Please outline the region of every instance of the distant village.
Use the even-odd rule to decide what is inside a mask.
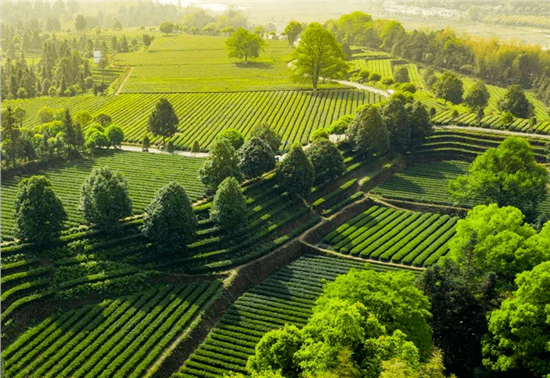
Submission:
[[[464,12],[457,10],[438,7],[425,8],[417,7],[418,6],[402,5],[395,1],[384,1],[384,11],[389,14],[394,14],[410,16],[416,16],[435,17],[451,19],[462,17],[466,15]]]

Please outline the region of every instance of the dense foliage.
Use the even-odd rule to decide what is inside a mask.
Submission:
[[[237,180],[233,177],[229,176],[222,181],[217,190],[211,207],[210,217],[215,223],[225,231],[232,233],[247,227],[248,211],[245,198],[239,188]]]
[[[235,154],[235,150],[228,139],[222,138],[214,144],[214,145],[210,150],[210,154],[204,164],[199,171],[199,176],[202,182],[207,186],[214,189],[227,177],[235,177],[238,181],[242,180],[243,176],[238,166],[238,160]]]
[[[55,195],[50,182],[45,176],[34,176],[30,178],[24,179],[19,183],[15,206],[16,229],[15,234],[18,239],[40,243],[56,237],[60,233],[67,216],[60,199]]]
[[[142,232],[158,246],[162,250],[169,250],[178,251],[195,240],[198,223],[190,201],[183,186],[175,182],[172,182],[162,188],[157,192],[150,205],[144,209],[145,214],[142,228]]]
[[[116,170],[112,170],[108,167],[96,167],[86,179],[81,188],[80,202],[79,207],[86,221],[97,224],[103,230],[109,232],[115,231],[120,219],[132,215],[132,202],[128,193],[128,184],[126,179],[123,174]]]
[[[226,47],[229,51],[229,57],[244,58],[245,65],[248,61],[248,58],[257,58],[265,43],[258,35],[250,32],[243,28],[238,28],[226,41]]]
[[[301,144],[297,143],[292,146],[290,151],[279,165],[277,168],[277,174],[278,180],[281,186],[290,193],[298,195],[302,197],[307,197],[311,190],[315,177],[314,167],[303,150]]]
[[[252,137],[237,151],[236,156],[238,160],[238,165],[241,172],[248,178],[255,178],[275,168],[275,157],[269,145],[261,139],[257,137]]]
[[[282,138],[281,135],[268,124],[266,123],[261,123],[254,127],[251,134],[251,137],[257,137],[263,140],[272,150],[274,154],[278,154]]]
[[[366,154],[376,154],[380,156],[384,155],[390,147],[390,134],[383,120],[377,107],[373,106],[369,106],[360,110],[353,119],[347,126],[345,132],[347,138],[355,151],[361,151]]]
[[[149,117],[147,130],[157,136],[157,135],[162,137],[162,143],[165,147],[165,139],[173,136],[177,131],[179,123],[178,117],[175,113],[171,103],[166,98],[161,98],[157,103],[155,109]]]
[[[312,163],[314,170],[314,178],[315,176],[314,184],[318,184],[335,180],[343,174],[344,170],[344,159],[342,154],[334,144],[328,140],[324,139],[318,139],[313,142],[306,151],[306,155]]]
[[[216,139],[217,140],[224,138],[230,141],[231,144],[235,150],[236,151],[244,144],[245,140],[243,134],[239,131],[233,128],[229,128],[224,130],[217,134]]]

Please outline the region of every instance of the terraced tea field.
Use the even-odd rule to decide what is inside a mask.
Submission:
[[[338,252],[371,259],[423,266],[432,265],[448,252],[448,242],[455,232],[455,228],[458,218],[429,213],[417,213],[376,206],[372,206],[368,210],[357,216],[331,232],[323,240],[323,244]]]
[[[175,155],[164,155],[115,151],[105,151],[104,156],[94,157],[87,160],[71,163],[39,173],[49,178],[55,192],[60,198],[68,215],[67,227],[75,226],[82,223],[83,219],[78,209],[81,186],[94,167],[108,166],[113,169],[117,169],[124,173],[129,183],[129,193],[133,203],[133,209],[135,213],[141,213],[150,202],[158,189],[172,181],[180,182],[185,188],[190,200],[194,201],[203,196],[205,188],[198,178],[198,171],[205,159],[184,157]],[[17,184],[21,178],[2,180],[1,217],[2,227],[1,234],[3,239],[11,237],[14,229],[14,203],[17,190]]]
[[[159,358],[172,341],[186,329],[201,311],[221,290],[221,282],[198,282],[188,285],[174,285],[150,290],[130,296],[104,301],[96,305],[90,305],[47,318],[25,332],[13,343],[2,350],[3,367],[11,377],[141,377]]]
[[[276,129],[288,146],[296,141],[307,143],[310,135],[314,130],[327,126],[342,115],[353,114],[357,107],[364,104],[379,102],[381,98],[380,94],[352,89],[339,89],[337,90],[301,91],[269,91],[213,93],[141,94],[124,94],[117,96],[104,97],[82,96],[74,103],[69,99],[58,98],[3,102],[3,107],[21,105],[27,112],[25,125],[35,125],[37,121],[37,113],[42,106],[46,105],[57,109],[68,105],[73,113],[85,108],[94,116],[101,113],[105,113],[111,116],[114,123],[120,125],[124,130],[126,143],[140,143],[147,129],[147,121],[159,99],[165,97],[171,102],[180,121],[178,131],[172,139],[177,148],[187,148],[195,141],[199,141],[201,148],[205,149],[210,146],[218,133],[224,129],[232,127],[249,136],[253,127],[265,121]],[[161,140],[150,135],[152,144]]]
[[[305,255],[280,270],[240,297],[226,312],[217,326],[203,343],[185,363],[178,373],[171,377],[176,378],[215,378],[232,371],[246,373],[245,367],[248,357],[253,354],[255,346],[264,334],[270,330],[279,328],[288,323],[301,327],[305,324],[311,314],[315,301],[322,292],[323,280],[332,281],[339,275],[347,273],[351,269],[365,269],[363,262],[338,259],[313,255]],[[371,268],[381,271],[391,270],[396,268],[373,264]]]

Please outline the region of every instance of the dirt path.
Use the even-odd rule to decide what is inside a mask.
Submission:
[[[181,151],[177,150],[171,153],[167,152],[168,151],[161,150],[154,148],[149,148],[147,153],[162,154],[170,154],[184,156],[189,157],[193,157],[204,158],[209,156],[209,154],[200,152],[199,153],[195,153],[188,151]],[[122,145],[120,149],[124,151],[135,152],[142,152],[142,147],[129,145]]]
[[[119,95],[125,84],[130,77],[133,71],[134,67],[131,67],[126,76],[121,84],[118,88],[114,95],[115,96]]]
[[[365,90],[380,94],[380,95],[386,97],[387,99],[390,95],[390,92],[377,88],[370,86],[369,86],[354,82],[342,80],[333,80],[333,81],[343,85],[346,85],[354,87],[358,89]]]
[[[537,134],[533,133],[516,132],[512,131],[504,130],[491,129],[475,127],[463,126],[458,126],[450,125],[448,126],[435,126],[435,128],[450,130],[473,131],[492,134],[509,135],[513,136],[528,137],[536,138],[541,139],[546,139],[550,141],[550,135]]]

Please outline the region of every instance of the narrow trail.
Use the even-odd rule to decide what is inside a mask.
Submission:
[[[205,158],[209,156],[209,153],[205,153],[201,152],[195,153],[189,151],[185,151],[175,150],[174,152],[170,153],[166,151],[155,148],[149,148],[147,153],[160,154],[167,154],[178,155],[182,156],[189,157]],[[120,149],[124,151],[133,152],[143,152],[142,147],[130,145],[122,145]]]
[[[380,94],[380,95],[386,97],[387,99],[390,95],[390,92],[377,88],[354,82],[342,80],[333,80],[333,81],[343,85],[346,85],[354,87],[358,89],[365,90]]]
[[[127,81],[130,77],[133,71],[134,67],[131,67],[126,76],[121,84],[118,88],[114,95],[115,96],[119,95],[120,93]]]
[[[505,130],[491,129],[486,128],[463,126],[450,125],[446,126],[434,126],[434,128],[444,129],[449,130],[474,131],[491,134],[495,134],[515,136],[528,137],[540,139],[545,139],[550,140],[550,135],[531,133],[517,132]]]

